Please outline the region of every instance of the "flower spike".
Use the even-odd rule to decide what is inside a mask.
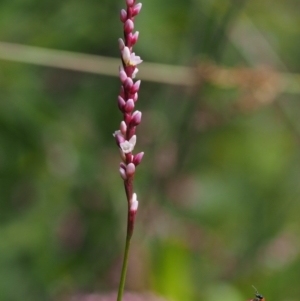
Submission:
[[[125,0],[127,8],[120,11],[120,19],[123,24],[123,29],[124,39],[119,38],[118,42],[121,59],[121,65],[119,69],[119,77],[121,84],[121,88],[117,100],[118,107],[122,114],[123,118],[117,131],[113,135],[119,148],[121,159],[122,161],[119,167],[119,173],[124,183],[128,206],[127,236],[126,240],[124,261],[119,288],[117,301],[121,301],[123,293],[125,282],[127,255],[131,238],[133,233],[138,205],[137,195],[133,191],[133,184],[137,166],[141,163],[144,153],[133,154],[137,139],[136,132],[136,128],[141,122],[142,113],[138,110],[134,111],[138,100],[138,93],[140,89],[141,81],[135,79],[138,72],[137,65],[142,64],[142,59],[133,52],[133,46],[137,43],[139,36],[139,31],[134,32],[134,19],[140,12],[142,7],[142,3],[136,3],[136,0]]]

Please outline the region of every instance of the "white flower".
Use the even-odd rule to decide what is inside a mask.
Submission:
[[[140,57],[135,55],[135,53],[130,53],[129,47],[125,46],[122,51],[122,57],[124,62],[126,66],[136,66],[138,64],[142,63],[142,61]]]
[[[131,53],[130,57],[130,61],[129,65],[134,66],[143,62],[140,57],[141,56],[136,56],[135,53]]]
[[[126,154],[132,152],[135,146],[136,142],[136,135],[133,135],[129,141],[125,140],[124,142],[120,143],[120,147],[122,151]]]

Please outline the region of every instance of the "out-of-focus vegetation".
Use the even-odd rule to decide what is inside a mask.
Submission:
[[[196,88],[191,89],[143,81],[137,106],[143,113],[142,123],[138,130],[137,151],[145,151],[145,157],[136,174],[135,187],[140,204],[131,250],[126,290],[139,292],[150,291],[176,301],[242,301],[253,297],[252,283],[269,300],[300,300],[300,224],[299,220],[300,170],[299,94],[280,94],[274,83],[268,86],[269,94],[261,94],[257,82],[241,73],[240,87],[224,89],[199,79]],[[77,292],[109,292],[117,290],[125,237],[126,203],[123,188],[118,172],[119,154],[112,135],[121,120],[116,101],[120,86],[118,78],[36,66],[1,60],[0,68],[0,299],[9,301],[60,300]],[[300,72],[300,1],[223,0],[163,1],[143,1],[143,10],[136,20],[136,29],[140,31],[140,38],[135,50],[145,61],[190,66],[208,62],[232,68],[266,66],[277,71]],[[117,39],[123,34],[118,11],[125,6],[122,0],[69,0],[63,1],[12,0],[0,2],[0,41],[114,57],[119,57]]]

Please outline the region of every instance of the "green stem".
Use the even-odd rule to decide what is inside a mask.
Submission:
[[[126,277],[127,268],[128,264],[128,257],[130,244],[131,236],[128,230],[127,233],[125,247],[123,262],[122,270],[121,275],[119,287],[117,301],[121,301],[123,296],[124,289]]]

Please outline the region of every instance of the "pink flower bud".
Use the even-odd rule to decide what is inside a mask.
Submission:
[[[129,163],[126,168],[126,173],[127,177],[132,177],[134,175],[135,171],[135,165],[133,163]]]
[[[124,107],[124,111],[127,113],[131,113],[133,111],[134,107],[134,103],[133,99],[128,99]]]
[[[138,93],[136,93],[133,95],[133,99],[135,103],[138,99]]]
[[[123,120],[120,124],[120,130],[121,134],[125,137],[126,136],[127,126],[125,122]]]
[[[119,95],[118,98],[118,106],[121,111],[123,111],[123,109],[126,103],[124,99]]]
[[[131,117],[130,126],[138,126],[136,125],[140,124],[142,115],[143,114],[139,111],[135,111]]]
[[[131,19],[127,19],[127,20],[124,24],[124,32],[127,33],[127,34],[132,32],[134,28],[134,24],[132,20]]]
[[[121,82],[124,83],[127,78],[127,74],[126,73],[122,68],[119,72],[119,77]]]
[[[127,14],[126,10],[122,9],[120,13],[120,18],[121,22],[125,23],[123,22],[125,22],[127,18]]]
[[[131,45],[137,44],[136,43],[138,39],[139,33],[137,30],[131,37],[130,35],[130,39]]]
[[[135,82],[131,89],[131,93],[134,94],[139,91],[140,86],[141,82],[141,80],[139,80]]]
[[[133,157],[133,164],[136,166],[138,166],[141,162],[144,155],[144,152],[141,152],[137,154]]]
[[[119,49],[122,51],[123,50],[125,46],[124,42],[120,37],[118,40],[119,45]]]
[[[142,7],[142,3],[139,3],[135,5],[132,11],[132,16],[136,16],[140,12]]]
[[[129,76],[124,83],[124,87],[126,90],[130,90],[132,88],[133,84],[133,81]]]
[[[135,1],[136,0],[126,0],[126,3],[128,7],[130,7],[134,5]]]
[[[120,167],[119,170],[120,175],[123,180],[127,180],[127,176],[125,170],[124,169]]]

